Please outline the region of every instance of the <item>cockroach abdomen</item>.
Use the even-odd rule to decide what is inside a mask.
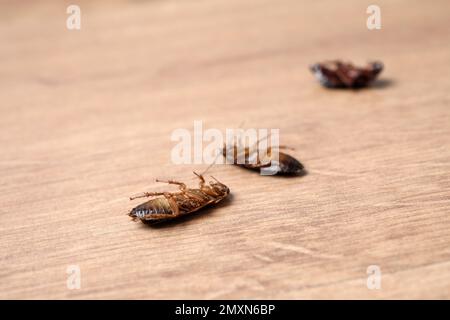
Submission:
[[[150,221],[151,215],[159,214],[166,214],[168,219],[170,219],[173,212],[168,202],[165,198],[155,198],[139,205],[130,211],[129,216],[135,219],[139,219],[144,222]]]
[[[280,152],[279,153],[279,174],[298,174],[302,172],[304,170],[304,166],[298,160],[291,156],[287,154]]]

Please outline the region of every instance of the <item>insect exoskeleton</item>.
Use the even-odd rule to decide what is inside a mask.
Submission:
[[[155,197],[148,201],[139,205],[131,210],[128,215],[134,220],[139,219],[144,223],[151,224],[171,220],[175,218],[195,212],[207,206],[216,204],[228,196],[230,191],[227,186],[211,176],[214,181],[206,182],[203,175],[193,172],[200,180],[198,189],[187,188],[184,183],[171,180],[166,181],[156,180],[158,182],[165,182],[169,184],[179,185],[179,192],[146,192],[137,196],[131,197],[130,200],[146,197]]]
[[[288,154],[279,151],[279,149],[290,149],[285,146],[280,146],[277,148],[267,147],[264,153],[257,149],[258,142],[252,147],[245,147],[239,148],[236,144],[229,146],[225,145],[222,152],[227,161],[238,166],[253,170],[257,170],[264,174],[271,175],[277,174],[280,175],[298,175],[304,171],[304,167],[300,161]],[[278,156],[275,156],[275,151]]]
[[[383,64],[380,62],[371,62],[365,67],[357,67],[350,63],[347,63],[337,60],[336,60],[313,64],[310,68],[313,73],[322,85],[328,88],[357,88],[366,87],[376,79],[383,69]]]

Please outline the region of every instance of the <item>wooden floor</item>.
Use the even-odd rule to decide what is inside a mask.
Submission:
[[[222,299],[247,298],[279,299],[342,298],[450,298],[450,1],[376,1],[381,8],[382,30],[369,31],[366,26],[368,1],[231,0],[135,1],[76,1],[81,8],[81,31],[66,30],[66,1],[32,2],[3,1],[0,5],[0,261],[0,298],[108,299],[113,298],[173,299],[178,298]],[[153,229],[131,221],[125,214],[140,201],[129,202],[128,196],[143,191],[177,190],[153,180],[173,178],[197,185],[192,170],[203,170],[207,165],[173,165],[171,133],[180,127],[192,130],[195,119],[203,121],[204,128],[235,128],[245,120],[245,128],[280,128],[280,142],[296,149],[291,152],[307,166],[308,175],[296,178],[266,177],[231,166],[215,166],[210,173],[229,186],[233,195],[222,204],[178,223]],[[308,70],[309,64],[334,57],[361,63],[371,59],[383,60],[386,67],[374,88],[359,91],[323,90]],[[69,290],[67,267],[75,265],[80,267],[81,289]],[[368,289],[368,267],[374,265],[381,269],[381,289]]]

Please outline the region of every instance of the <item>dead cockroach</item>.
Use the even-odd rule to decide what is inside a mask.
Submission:
[[[383,64],[380,62],[371,62],[365,67],[357,67],[350,63],[345,63],[338,60],[315,64],[310,67],[311,70],[322,85],[329,88],[359,88],[368,86],[372,82],[373,82],[383,69]]]
[[[128,215],[134,219],[132,220],[140,219],[143,223],[152,224],[166,221],[195,212],[209,205],[216,204],[228,196],[230,192],[228,187],[211,176],[214,181],[210,181],[207,185],[202,174],[198,174],[193,172],[200,180],[198,189],[187,188],[185,184],[181,182],[170,180],[166,181],[156,180],[158,182],[165,182],[169,184],[179,185],[180,192],[146,192],[138,196],[130,197],[130,200],[145,197],[156,197],[146,202],[141,204],[130,211]]]
[[[296,159],[288,154],[279,151],[279,149],[289,149],[285,146],[279,146],[276,148],[270,147],[266,147],[263,153],[258,147],[259,140],[253,147],[239,147],[236,143],[232,145],[224,145],[222,152],[223,156],[226,158],[227,162],[249,169],[261,171],[260,172],[265,175],[272,175],[276,174],[281,175],[296,175],[302,173],[305,167]],[[278,153],[278,158],[273,156],[275,151]]]

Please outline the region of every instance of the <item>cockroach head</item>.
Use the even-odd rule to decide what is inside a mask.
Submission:
[[[230,192],[229,188],[225,185],[212,176],[210,177],[215,180],[213,181],[209,181],[209,186],[216,192],[223,195],[228,195]]]
[[[382,71],[384,67],[383,63],[379,61],[376,61],[371,63],[371,67],[375,75],[376,75]]]

